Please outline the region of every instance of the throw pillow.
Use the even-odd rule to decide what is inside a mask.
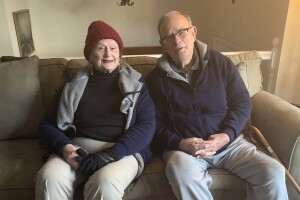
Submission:
[[[37,56],[34,56],[20,60],[0,63],[0,96],[1,94],[0,103],[0,140],[29,137],[38,137],[38,125],[44,116],[45,114],[41,98],[40,84],[38,76],[38,68],[39,70],[38,60],[39,60]]]
[[[237,54],[227,55],[237,67],[238,70],[248,90],[251,97],[253,96],[262,89],[262,75],[260,67],[262,60],[258,52],[256,51],[251,51],[247,52],[243,52]]]
[[[25,58],[26,57],[22,57],[8,56],[2,56],[0,59],[1,62],[6,62],[10,61],[21,60]]]

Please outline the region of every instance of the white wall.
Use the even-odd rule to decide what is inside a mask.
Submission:
[[[0,43],[0,55],[8,55],[19,56],[19,50],[18,46],[16,33],[15,30],[13,16],[13,12],[19,10],[28,9],[28,0],[0,0],[0,28],[1,32]]]
[[[0,55],[13,55],[13,50],[12,46],[10,33],[8,27],[7,19],[6,14],[6,9],[5,5],[4,0],[0,0],[0,31],[1,35],[0,40]]]
[[[12,0],[4,0],[6,6],[7,16],[10,16],[8,22],[14,50],[15,53],[17,44],[11,10],[23,9],[29,7],[30,11],[33,36],[36,51],[35,54],[41,57],[63,57],[82,56],[82,51],[88,25],[94,20],[101,19],[113,26],[119,32],[123,39],[125,46],[154,46],[159,45],[158,40],[158,35],[156,31],[157,21],[162,14],[171,10],[179,10],[189,14],[192,18],[193,22],[198,28],[198,38],[207,43],[212,49],[213,40],[213,36],[216,35],[249,49],[267,50],[271,48],[271,42],[273,37],[278,36],[281,40],[283,33],[286,13],[287,9],[288,1],[276,0],[266,0],[262,1],[258,0],[238,0],[233,5],[230,0],[216,0],[212,1],[202,0],[150,0],[131,0],[135,6],[116,6],[121,0]]]
[[[92,21],[100,19],[106,22],[115,28],[120,34],[124,42],[125,46],[157,46],[159,38],[156,32],[156,25],[158,20],[161,15],[169,10],[182,8],[187,12],[191,6],[183,1],[175,0],[133,0],[134,6],[118,6],[119,0],[42,0],[29,0],[31,13],[32,26],[37,55],[41,57],[74,56],[82,56],[82,52],[88,26]]]
[[[300,15],[299,11],[300,7],[300,1],[296,0],[290,0],[289,10],[287,20],[283,41],[282,52],[279,63],[279,67],[276,86],[275,94],[289,102],[293,103],[300,104],[299,79],[300,81],[300,32],[299,19]]]
[[[209,48],[214,48],[214,37],[220,38],[226,42],[225,45],[230,44],[230,48],[216,48],[216,50],[231,49],[232,46],[237,50],[271,50],[272,46],[272,41],[274,37],[278,37],[280,42],[278,49],[280,55],[281,46],[285,25],[289,1],[287,0],[236,0],[234,5],[231,0],[216,0],[208,1],[202,0],[193,2],[193,14],[198,16],[194,16],[193,20],[198,29],[198,38],[208,44]],[[269,69],[265,62],[261,66],[263,78],[263,87],[268,89]],[[270,89],[274,91],[275,84],[273,84]]]
[[[198,35],[199,38],[206,41],[210,47],[213,43],[213,36],[215,35],[223,38],[249,50],[257,49],[258,50],[268,50],[272,48],[272,40],[275,36],[282,40],[288,7],[288,0],[236,0],[234,5],[231,0],[213,0],[207,1],[196,1],[193,5],[193,13],[199,13],[199,17],[194,19],[195,25],[197,25],[199,34]],[[196,10],[202,7],[202,10],[196,11]]]
[[[158,35],[156,29],[157,21],[162,14],[171,10],[179,10],[190,15],[194,24],[198,29],[198,38],[208,44],[209,48],[213,48],[213,37],[217,36],[234,43],[248,50],[268,50],[272,48],[271,44],[273,37],[278,37],[282,43],[284,32],[289,0],[236,0],[234,5],[231,0],[131,0],[135,6],[116,6],[122,0],[10,0],[0,0],[0,28],[1,32],[0,43],[0,55],[9,55],[20,56],[19,52],[13,18],[12,12],[24,9],[30,9],[33,38],[36,51],[33,53],[41,57],[73,57],[82,56],[82,51],[88,25],[94,20],[100,19],[105,21],[111,25],[119,32],[123,39],[125,46],[154,46],[159,45],[158,40]],[[289,88],[283,87],[282,83],[278,83],[278,87],[275,92],[283,96],[287,93],[294,93],[296,83],[291,83]],[[287,69],[282,68],[280,74]],[[285,80],[279,77],[279,81]]]
[[[3,7],[5,8],[4,12],[1,12],[0,17],[1,17],[0,21],[4,20],[7,23],[4,23],[5,27],[3,28],[1,26],[1,34],[3,29],[5,29],[4,33],[8,31],[10,35],[5,42],[6,44],[4,47],[0,47],[0,52],[2,52],[0,55],[9,55],[18,56],[20,55],[18,45],[16,33],[15,29],[13,16],[13,12],[29,8],[28,0],[5,0],[0,3],[4,3]],[[7,43],[8,41],[9,43],[8,45]],[[5,49],[8,48],[8,50]],[[2,15],[4,14],[5,16]],[[2,34],[1,35],[2,38]]]

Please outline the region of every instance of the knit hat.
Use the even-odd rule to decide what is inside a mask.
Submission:
[[[85,58],[89,61],[89,57],[91,52],[94,47],[99,41],[99,40],[106,39],[112,39],[116,41],[119,47],[120,53],[120,57],[122,56],[123,52],[123,48],[124,48],[122,40],[119,34],[109,25],[102,21],[98,20],[91,23],[88,28],[88,32],[86,38],[84,50],[84,54]]]

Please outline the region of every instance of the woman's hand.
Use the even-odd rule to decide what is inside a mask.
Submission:
[[[77,161],[76,160],[77,155],[78,157],[78,153],[75,151],[79,148],[71,144],[68,144],[64,146],[62,152],[62,156],[65,161],[69,164],[70,164],[72,168],[76,170],[77,168],[78,170],[79,165]]]

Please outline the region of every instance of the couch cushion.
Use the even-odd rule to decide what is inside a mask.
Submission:
[[[3,56],[0,58],[0,62],[5,62],[12,61],[21,60],[27,57],[23,57],[9,56]]]
[[[249,92],[251,97],[261,90],[262,88],[262,75],[260,67],[262,60],[260,56],[257,51],[250,51],[248,52],[244,52],[236,54],[228,55],[227,55],[233,62],[237,67],[238,71],[239,71],[244,82]]]
[[[149,74],[149,73],[155,66],[157,58],[153,57],[143,56],[135,56],[133,57],[126,57],[122,58],[122,61],[126,62],[128,64],[133,68],[138,71],[145,77]],[[88,62],[84,59],[71,59],[68,63],[67,70],[67,74],[68,80],[70,80],[75,76],[79,69],[83,68],[84,66],[88,65]]]
[[[0,181],[0,190],[17,189],[25,189],[34,188],[34,179],[35,175],[42,166],[44,162],[43,161],[43,152],[40,148],[38,144],[39,139],[17,139],[19,140],[0,141],[0,174],[1,172]]]
[[[28,137],[34,137],[38,136],[37,132],[39,123],[45,114],[42,102],[39,78],[38,75],[38,57],[35,56],[16,61],[4,62],[0,63],[0,92],[1,96],[0,103],[0,108],[1,112],[0,119],[0,140]]]
[[[175,199],[170,185],[169,184],[165,174],[165,166],[162,160],[158,156],[154,156],[146,166],[141,176],[132,183],[128,187],[125,192],[125,198],[123,199],[137,199],[143,197],[152,197],[159,196],[162,194],[168,194],[169,198],[171,199]]]
[[[165,174],[165,166],[161,158],[157,156],[153,156],[150,161],[145,167],[145,170],[139,178],[129,185],[125,192],[125,199],[131,200],[134,199],[139,199],[152,197],[157,197],[165,193],[169,198],[167,199],[175,199],[170,185],[169,184]],[[212,184],[210,190],[215,198],[216,197],[221,190],[221,193],[226,196],[232,195],[232,191],[235,191],[235,194],[229,199],[244,199],[246,191],[245,182],[240,178],[225,170],[221,169],[209,169],[208,171],[212,178]],[[217,199],[223,199],[221,198],[216,198]]]
[[[146,165],[144,170],[141,176],[130,184],[125,191],[123,199],[126,200],[130,200],[153,199],[174,200],[176,199],[166,177],[165,172],[165,166],[161,158],[156,155],[151,158],[150,162]],[[246,186],[244,181],[238,177],[227,171],[222,169],[209,169],[208,171],[212,178],[212,186],[209,188],[215,200],[216,199],[227,199],[236,200],[245,199],[246,193]],[[84,184],[82,184],[77,188],[74,199],[83,199],[83,188]]]
[[[65,71],[68,61],[68,60],[64,58],[51,58],[49,59],[40,59],[39,64],[39,78],[40,80],[42,97],[46,112],[49,113],[49,111],[52,105],[54,92],[55,89],[61,86],[67,81]]]
[[[154,67],[155,69],[155,66],[157,58],[153,57],[143,56],[137,56],[135,57],[124,57],[123,60],[124,61],[134,68],[134,69],[138,71],[139,71],[145,78]]]
[[[67,76],[68,80],[71,80],[77,73],[80,69],[88,65],[88,64],[87,60],[83,59],[73,59],[69,60],[67,67]]]

